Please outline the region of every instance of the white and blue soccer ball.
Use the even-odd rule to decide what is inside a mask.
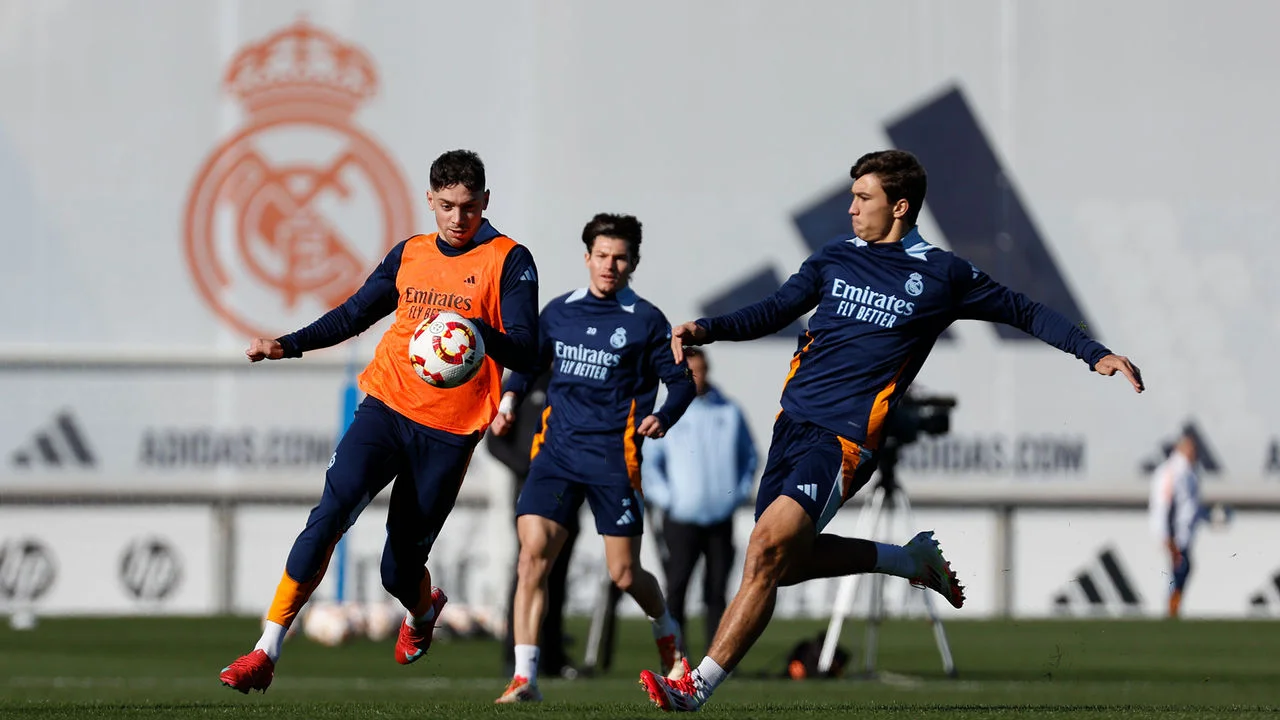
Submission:
[[[415,330],[410,339],[408,349],[410,363],[418,376],[435,387],[448,388],[458,387],[473,378],[479,370],[485,357],[485,351],[483,339],[475,325],[467,319],[456,313],[446,311],[437,313],[423,321]]]

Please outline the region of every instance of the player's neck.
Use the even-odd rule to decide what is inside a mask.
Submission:
[[[915,227],[913,226],[907,226],[900,221],[896,221],[884,238],[873,241],[868,241],[872,244],[885,245],[895,243],[900,243],[905,236]]]
[[[461,250],[466,248],[472,244],[473,238],[461,239],[451,237],[442,232],[438,232],[437,235],[440,241],[457,250]]]
[[[588,286],[589,293],[594,297],[599,299],[606,300],[614,299],[618,294],[623,292],[629,287],[629,283],[618,287],[612,292],[606,293],[600,290],[593,285]]]

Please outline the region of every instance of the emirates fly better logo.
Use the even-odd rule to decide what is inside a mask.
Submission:
[[[186,211],[185,248],[189,268],[201,296],[224,321],[247,335],[269,335],[298,326],[345,300],[361,283],[369,270],[395,243],[411,234],[413,208],[404,177],[390,156],[352,122],[357,108],[376,94],[379,79],[369,54],[301,20],[259,42],[243,47],[232,60],[223,79],[223,89],[242,103],[248,122],[212,152],[195,179]]]

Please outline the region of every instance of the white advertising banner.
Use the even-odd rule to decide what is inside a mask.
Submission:
[[[208,614],[215,610],[219,579],[215,575],[215,541],[212,510],[204,507],[158,505],[154,506],[84,507],[50,506],[0,507],[0,613],[30,612],[55,615]]]
[[[517,551],[510,508],[493,511],[464,507],[455,509],[436,542],[429,562],[434,584],[445,588],[452,601],[499,611],[505,609]],[[262,614],[270,602],[292,543],[306,522],[306,506],[247,506],[237,510],[235,526],[233,611],[244,614]],[[986,617],[994,612],[999,579],[990,539],[995,529],[991,514],[980,511],[920,511],[915,522],[920,529],[933,529],[967,588],[967,606],[958,612],[936,596],[934,605],[943,617]],[[386,599],[379,571],[385,536],[385,505],[376,503],[367,509],[346,536],[346,598],[365,602]],[[602,541],[586,508],[581,517],[584,529],[571,554],[566,613],[590,616],[600,598],[607,574]],[[776,614],[780,617],[831,617],[839,580],[819,580],[780,590]],[[908,589],[906,582],[892,579],[884,587],[888,613],[923,613],[922,591]],[[741,577],[742,558],[753,524],[751,511],[743,509],[734,517],[738,551],[729,584],[729,598],[737,590]],[[643,540],[642,564],[664,583],[657,539],[650,531]],[[314,597],[329,600],[336,596],[340,561],[334,560]],[[883,540],[903,543],[917,531],[906,527],[903,517],[894,515],[894,527],[881,526]],[[851,535],[858,516],[856,507],[840,512],[827,531]],[[695,615],[703,612],[700,568],[689,586],[688,613]],[[630,618],[642,615],[637,604],[625,596],[618,606],[619,613]],[[856,614],[865,613],[870,585],[860,591],[852,610]]]
[[[306,522],[308,505],[244,505],[235,508],[229,553],[231,576],[223,578],[221,535],[211,509],[195,506],[0,506],[0,614],[28,611],[52,615],[202,614],[216,612],[230,582],[230,612],[260,616],[270,602],[292,543]],[[1134,511],[1018,511],[1012,515],[1009,568],[999,567],[997,517],[990,511],[923,509],[909,525],[901,515],[884,516],[877,538],[901,544],[918,530],[933,530],[966,588],[966,607],[956,611],[935,595],[933,604],[942,618],[987,618],[999,613],[999,598],[1006,582],[1012,590],[1010,611],[1013,617],[1158,617],[1164,615],[1170,575],[1167,557],[1151,535],[1146,513]],[[1191,550],[1192,572],[1182,607],[1184,616],[1206,618],[1280,615],[1280,557],[1274,553],[1274,514],[1238,511],[1224,526],[1203,525]],[[492,510],[463,505],[454,511],[436,543],[430,563],[434,583],[447,589],[453,602],[498,613],[505,607],[515,556],[515,540],[509,507]],[[346,537],[345,566],[335,559],[315,597],[333,598],[342,573],[348,600],[386,600],[380,577],[386,504],[371,504]],[[583,513],[584,530],[572,555],[567,612],[588,615],[595,609],[606,574],[602,544],[588,512]],[[829,618],[834,610],[840,582],[833,578],[781,589],[776,613],[780,617]],[[921,616],[925,593],[890,578],[883,589],[887,613]],[[730,597],[740,583],[741,557],[752,527],[751,512],[743,508],[734,519],[738,553],[729,585]],[[837,515],[827,531],[855,535],[860,508],[851,506]],[[663,576],[654,534],[646,536],[642,562],[662,580]],[[855,618],[866,614],[871,584],[863,582],[850,609]],[[687,608],[693,616],[703,611],[699,570],[692,584]],[[639,616],[635,603],[625,597],[617,608],[624,616]]]
[[[1164,616],[1172,577],[1171,560],[1159,540],[1153,536],[1146,512],[1112,511],[1069,512],[1025,510],[1014,514],[1014,613],[1021,617],[1070,615],[1087,617]],[[1250,614],[1275,614],[1280,603],[1280,553],[1276,552],[1275,514],[1237,513],[1230,522],[1220,527],[1202,525],[1190,550],[1191,569],[1181,608],[1186,617],[1240,617]]]
[[[931,176],[921,227],[924,238],[969,258],[992,276],[1053,306],[1142,367],[1150,389],[1144,396],[1013,330],[961,322],[941,340],[919,378],[919,388],[958,399],[950,434],[908,447],[901,471],[914,487],[963,496],[968,488],[1125,488],[1142,498],[1146,471],[1185,424],[1200,438],[1210,481],[1264,499],[1280,499],[1280,390],[1269,361],[1280,349],[1280,288],[1269,277],[1280,250],[1265,229],[1280,224],[1280,179],[1263,159],[1280,155],[1272,77],[1280,52],[1271,36],[1280,8],[1258,3],[1131,2],[1007,3],[808,2],[793,8],[759,0],[467,4],[411,0],[252,3],[239,0],[142,0],[124,5],[70,0],[0,4],[0,393],[0,489],[126,487],[159,492],[201,483],[226,493],[259,490],[271,449],[325,434],[335,423],[338,381],[193,369],[194,379],[169,380],[167,367],[237,361],[250,336],[295,330],[349,295],[396,240],[435,229],[423,199],[430,161],[449,148],[475,148],[487,161],[491,220],[535,253],[545,299],[584,284],[580,228],[597,211],[635,213],[645,224],[645,242],[634,286],[676,322],[736,308],[771,291],[820,244],[847,230],[848,167],[865,151],[898,146],[919,154]],[[794,327],[780,338],[712,347],[712,380],[745,406],[757,441],[766,441],[795,342]],[[218,447],[251,463],[221,463],[199,482],[188,468],[139,468],[149,436],[160,447]],[[381,325],[323,362],[368,358]],[[96,466],[85,468],[63,414],[84,434]],[[126,360],[158,376],[123,377],[112,369]],[[289,468],[265,482],[293,483]]]

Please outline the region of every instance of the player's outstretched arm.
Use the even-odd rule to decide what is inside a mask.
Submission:
[[[1141,393],[1145,388],[1140,369],[1130,361],[1127,357],[1114,354],[1108,354],[1095,363],[1094,370],[1102,375],[1111,376],[1119,372],[1130,382],[1136,392]]]
[[[359,334],[396,309],[400,297],[395,282],[406,240],[393,248],[357,291],[344,302],[304,328],[276,339],[285,358],[296,358],[309,351],[334,346]],[[267,359],[279,359],[268,354]],[[250,362],[257,361],[250,355]]]
[[[745,341],[761,338],[779,331],[798,320],[815,307],[821,298],[822,275],[820,267],[825,260],[824,247],[808,258],[796,272],[773,294],[761,301],[724,315],[687,322],[673,329],[671,343],[676,362],[683,360],[683,346],[698,345],[719,341]]]
[[[996,282],[980,270],[956,257],[952,269],[952,281],[963,290],[957,308],[957,317],[1004,323],[1022,330],[1048,344],[1073,355],[1087,363],[1091,369],[1109,377],[1119,372],[1130,381],[1136,392],[1142,392],[1145,388],[1139,369],[1126,357],[1117,355],[1088,335],[1081,326],[1071,322],[1054,310]]]

